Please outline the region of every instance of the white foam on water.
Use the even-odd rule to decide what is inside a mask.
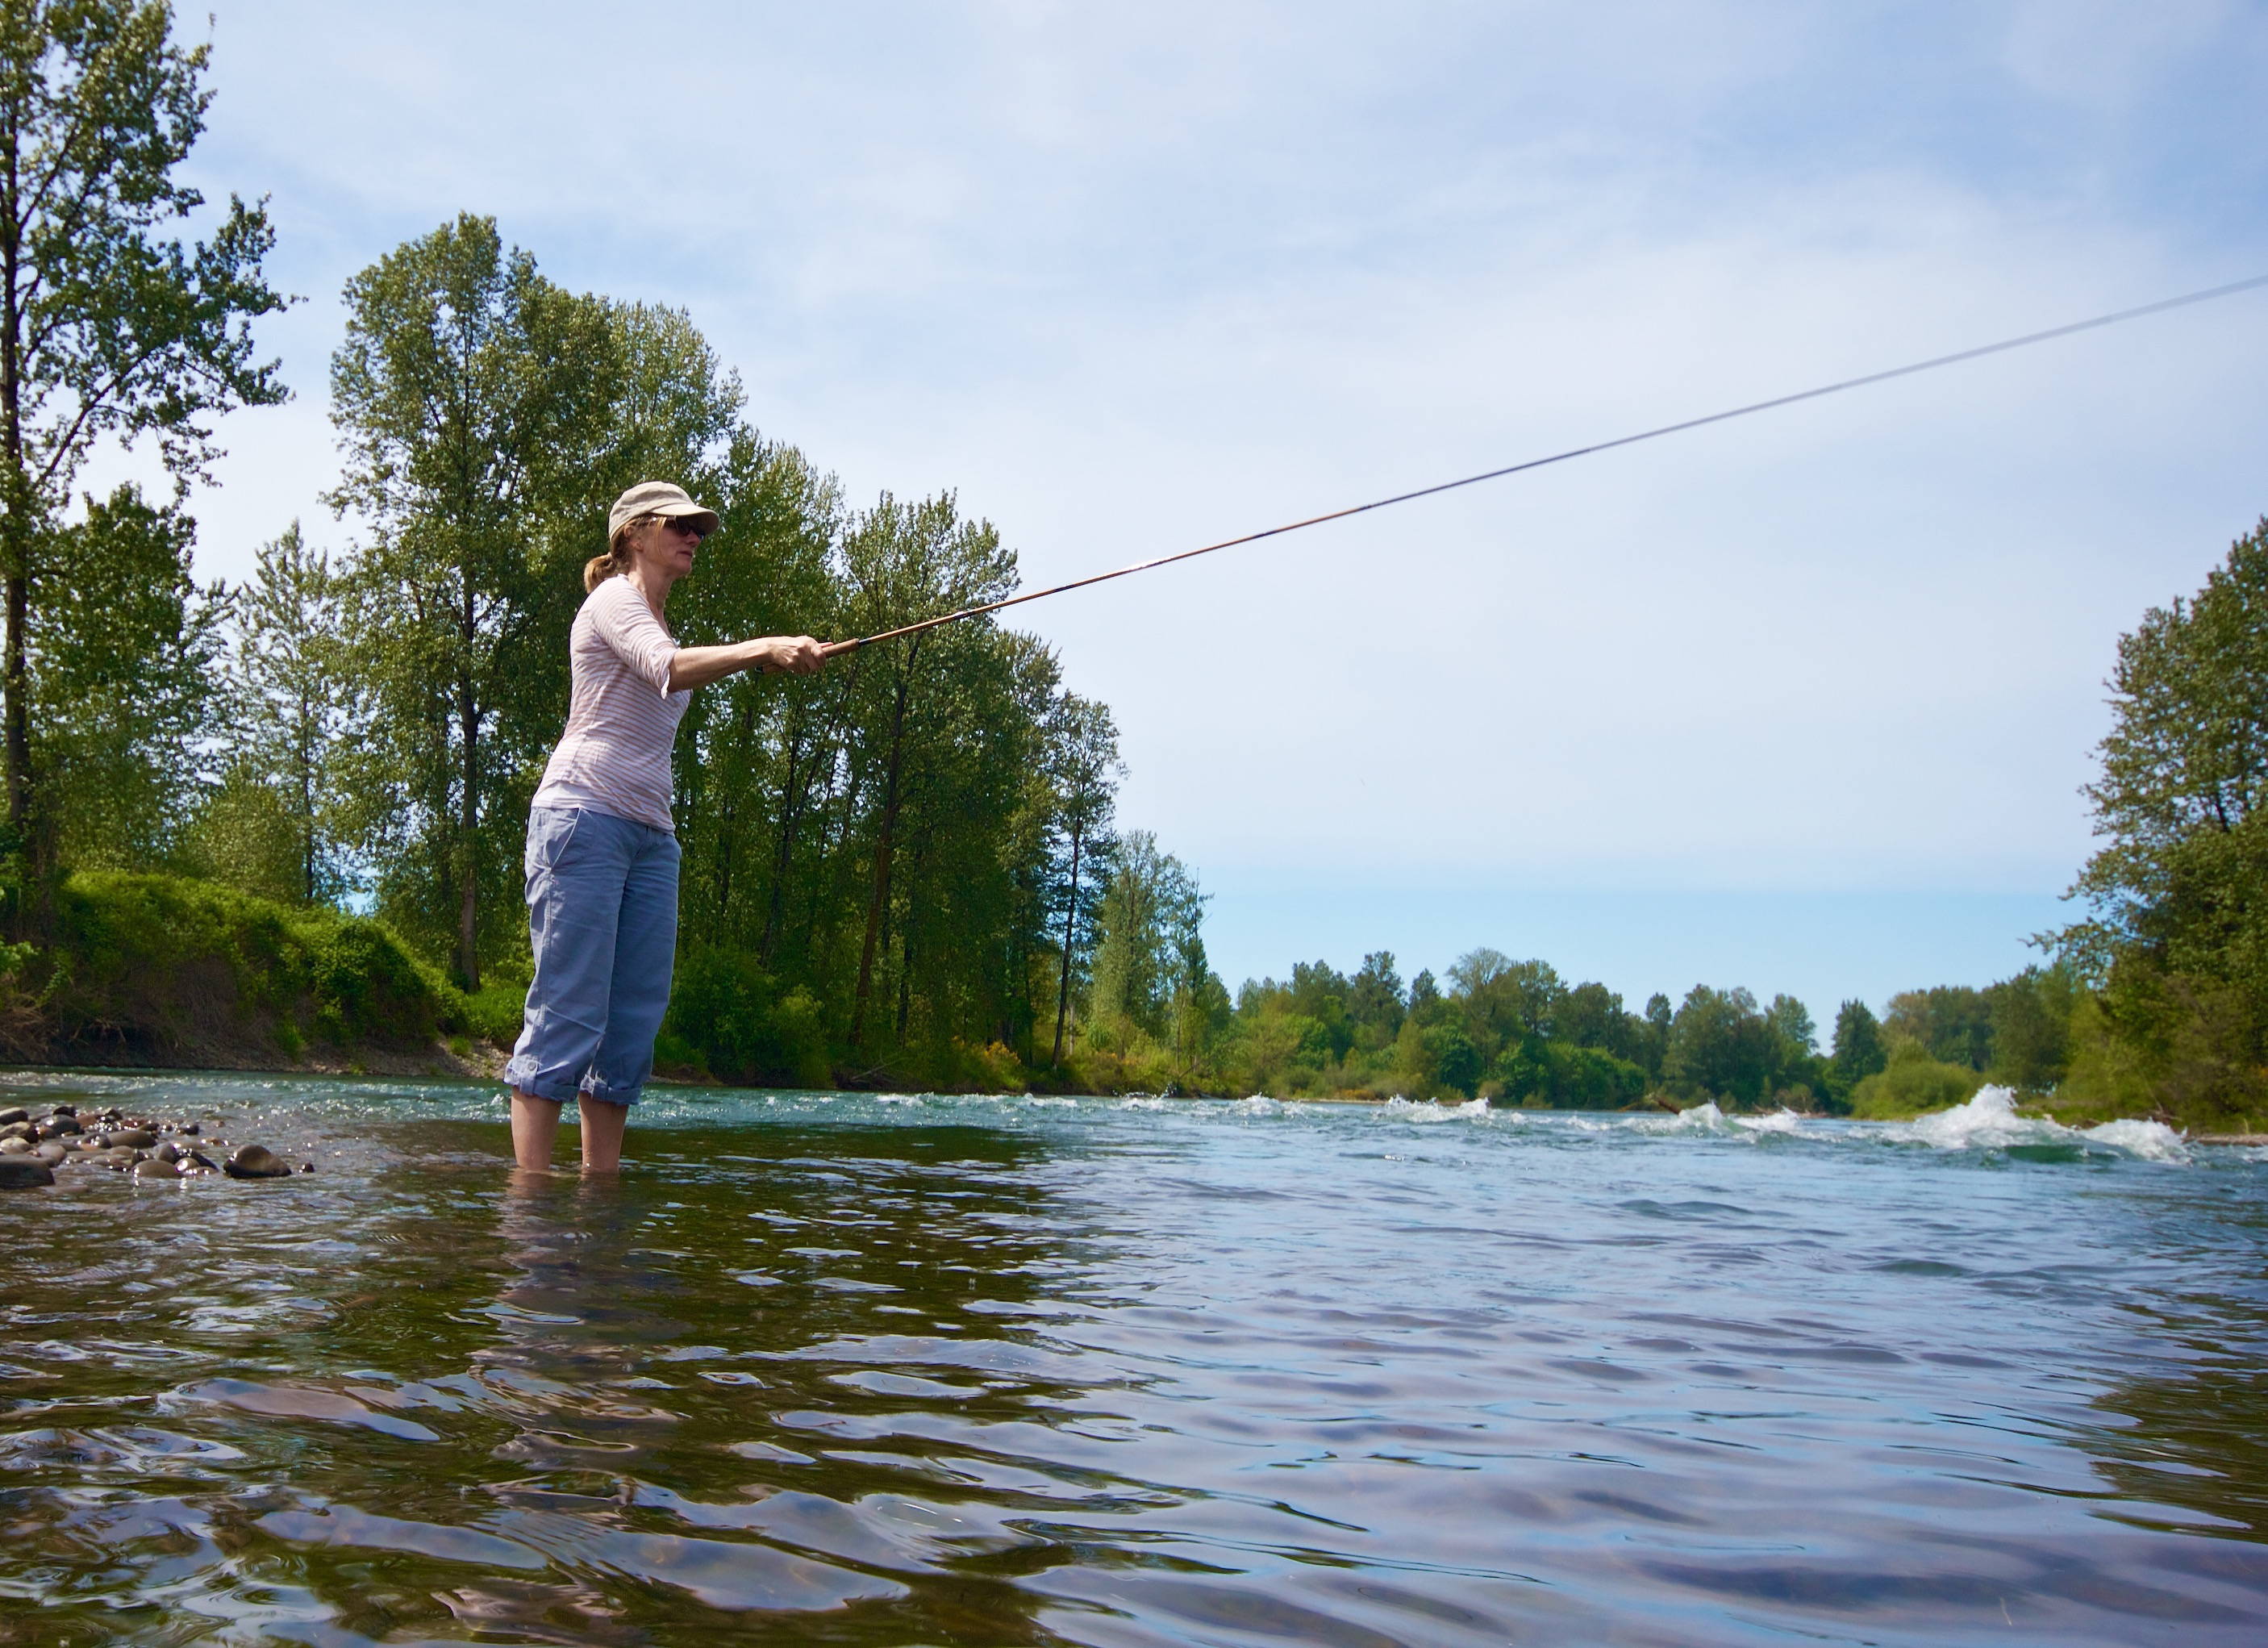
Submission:
[[[2072,1129],[2045,1118],[2021,1116],[2016,1113],[2014,1092],[2003,1085],[1986,1085],[1962,1105],[1889,1127],[1890,1135],[1946,1151],[2003,1148],[2014,1145],[2064,1144],[2102,1147],[2141,1159],[2187,1162],[2190,1159],[2185,1141],[2171,1129],[2154,1121],[2119,1120],[2085,1129]]]
[[[1737,1117],[1733,1119],[1733,1125],[1753,1133],[1784,1135],[1793,1134],[1797,1131],[1802,1118],[1800,1113],[1784,1107],[1775,1112],[1760,1117]]]
[[[2186,1140],[2176,1130],[2155,1120],[2119,1119],[2080,1130],[2088,1139],[2125,1151],[2143,1159],[2187,1162],[2191,1159]]]
[[[1460,1105],[1445,1105],[1427,1100],[1412,1100],[1396,1094],[1387,1100],[1381,1109],[1381,1115],[1396,1120],[1422,1124],[1433,1124],[1457,1120],[1486,1121],[1491,1116],[1491,1107],[1488,1100],[1478,1098]]]
[[[1718,1132],[1727,1128],[1727,1121],[1719,1106],[1712,1100],[1683,1110],[1675,1116],[1644,1117],[1619,1125],[1638,1131],[1654,1135]]]

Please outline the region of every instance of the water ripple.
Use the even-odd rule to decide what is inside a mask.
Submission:
[[[202,1114],[222,1137],[258,1137],[322,1171],[273,1187],[193,1182],[152,1196],[107,1173],[0,1200],[0,1641],[36,1609],[36,1641],[667,1644],[756,1639],[978,1644],[1720,1642],[2252,1643],[2268,1628],[2266,1162],[2133,1126],[2074,1131],[2017,1117],[1993,1099],[1903,1129],[1776,1117],[1529,1115],[1469,1107],[673,1093],[645,1106],[622,1183],[507,1189],[492,1100],[465,1085],[254,1078],[43,1076],[17,1091]]]

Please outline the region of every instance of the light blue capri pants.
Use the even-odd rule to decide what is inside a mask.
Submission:
[[[669,998],[676,934],[680,848],[674,834],[589,807],[532,807],[526,856],[526,884],[534,965],[521,1034],[504,1072],[504,1082],[522,1092],[558,1103],[582,1093],[625,1107],[637,1102],[651,1073],[654,1043]]]

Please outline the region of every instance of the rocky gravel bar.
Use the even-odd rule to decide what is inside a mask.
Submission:
[[[261,1144],[250,1143],[231,1149],[228,1140],[205,1135],[202,1123],[192,1119],[167,1120],[129,1115],[114,1107],[96,1112],[63,1102],[39,1116],[21,1106],[0,1108],[0,1190],[33,1188],[55,1185],[57,1173],[99,1169],[127,1173],[137,1180],[161,1181],[216,1176],[236,1180],[284,1179],[314,1171],[312,1162],[293,1166]]]

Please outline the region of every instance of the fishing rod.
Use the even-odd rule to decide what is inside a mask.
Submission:
[[[1360,504],[917,622],[857,639],[826,644],[821,656],[833,657],[1016,606],[1306,528],[1587,456],[1847,391],[1970,361],[2268,286],[2267,274],[1660,426]]]

